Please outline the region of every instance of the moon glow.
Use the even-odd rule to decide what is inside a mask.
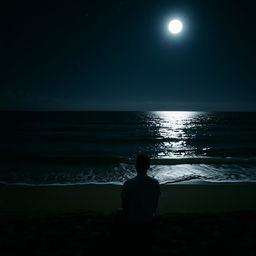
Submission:
[[[168,26],[169,31],[173,34],[177,34],[181,32],[183,27],[182,23],[181,21],[177,19],[172,19],[174,20],[171,20]]]

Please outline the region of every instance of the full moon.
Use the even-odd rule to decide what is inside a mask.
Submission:
[[[173,19],[172,22],[171,20],[168,26],[169,31],[173,34],[177,34],[180,33],[183,27],[182,23],[181,21],[177,19]]]

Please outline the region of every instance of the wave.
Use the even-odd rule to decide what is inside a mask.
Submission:
[[[28,157],[21,156],[17,154],[12,154],[11,157],[13,159],[22,161],[27,162],[31,162],[36,161],[48,163],[77,164],[104,165],[109,165],[130,164],[135,164],[135,158],[117,157],[109,156],[80,156],[82,155],[68,156],[64,155],[60,156],[44,156],[32,155],[32,154]],[[256,157],[205,157],[201,156],[199,157],[183,157],[155,158],[151,158],[151,165],[169,165],[192,164],[204,164],[208,165],[215,164],[256,164]],[[0,158],[3,162],[9,160],[10,156],[3,154]]]
[[[200,175],[186,175],[188,176],[184,176],[174,179],[162,182],[161,184],[172,184],[185,182],[198,181],[203,182],[207,182],[208,178],[208,177]]]
[[[198,175],[190,175],[182,178],[173,179],[173,180],[164,181],[160,182],[160,185],[181,185],[185,184],[194,185],[204,185],[233,184],[252,183],[256,183],[256,179],[252,180],[248,179],[234,180],[216,180],[208,179],[205,177]],[[124,182],[114,181],[108,181],[104,182],[102,181],[96,182],[98,181],[78,182],[66,182],[42,183],[20,182],[16,182],[0,181],[0,186],[34,186],[39,187],[66,186],[72,186],[93,185],[113,185],[122,186]]]
[[[123,183],[121,182],[114,182],[116,181],[110,182],[89,182],[91,181],[85,182],[70,182],[62,183],[58,182],[52,183],[38,183],[20,182],[10,182],[0,181],[0,187],[1,185],[6,186],[32,186],[41,187],[48,186],[46,187],[59,186],[71,186],[88,185],[123,185]]]
[[[255,164],[256,162],[256,157],[247,157],[249,158],[241,157],[191,157],[183,158],[179,157],[181,158],[169,158],[155,159],[151,159],[151,165],[170,165],[189,164]],[[134,160],[131,160],[126,163],[134,163]]]

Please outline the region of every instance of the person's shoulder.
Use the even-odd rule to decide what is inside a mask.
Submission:
[[[148,176],[149,179],[153,184],[158,185],[159,185],[159,181],[156,179],[152,177]]]
[[[159,196],[161,192],[160,191],[160,185],[158,180],[151,177],[150,176],[151,181],[151,185],[152,189],[158,193]]]
[[[129,179],[125,181],[123,185],[126,186],[134,182],[135,178],[136,177]]]

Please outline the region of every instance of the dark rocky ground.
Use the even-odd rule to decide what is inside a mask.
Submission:
[[[138,254],[138,250],[134,247],[135,241],[141,238],[138,232],[130,227],[130,232],[123,232],[127,227],[118,222],[115,215],[102,216],[102,215],[95,216],[82,212],[70,214],[60,214],[39,216],[22,216],[1,216],[0,225],[0,255],[77,255],[107,255],[108,252],[111,255],[127,255]],[[218,254],[231,255],[256,255],[256,212],[252,211],[244,211],[240,212],[211,214],[172,214],[164,216],[158,216],[153,226],[152,237],[147,236],[144,246],[148,248],[143,254],[166,255],[214,255]]]

